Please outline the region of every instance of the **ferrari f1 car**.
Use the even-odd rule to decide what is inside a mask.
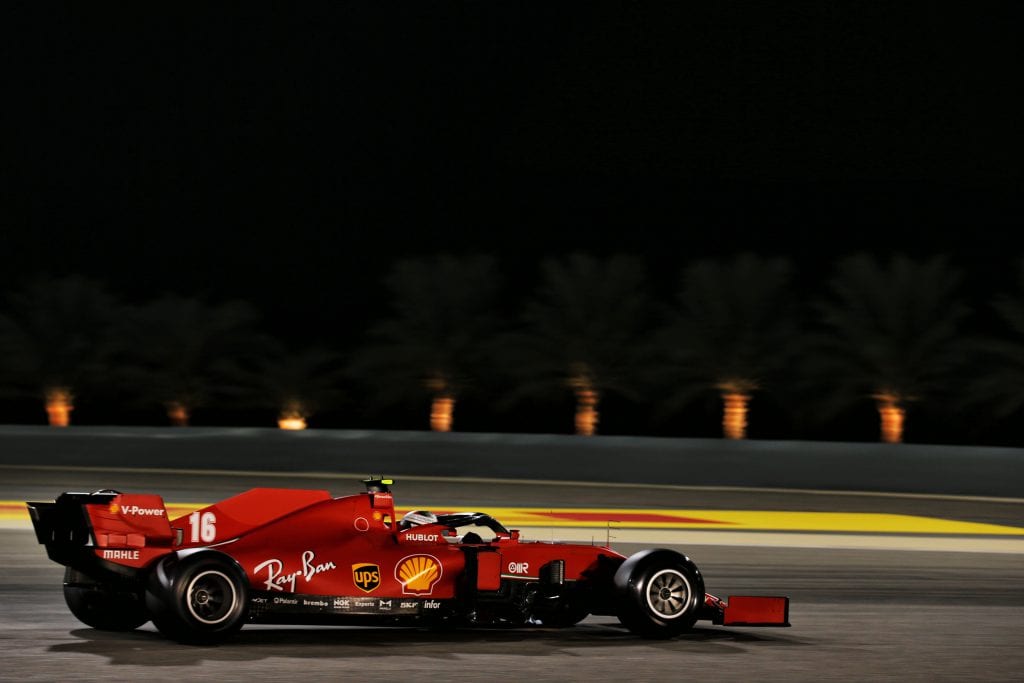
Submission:
[[[701,618],[720,625],[788,626],[788,598],[741,596],[722,600],[705,592],[702,574],[688,557],[668,549],[645,550],[627,558],[606,546],[528,541],[484,512],[437,514],[419,510],[397,519],[389,479],[370,478],[364,493],[336,498],[320,490],[254,489],[171,520],[160,496],[103,490],[93,493],[63,493],[53,502],[27,503],[37,537],[52,560],[65,566],[64,593],[70,611],[86,625],[103,630],[132,630],[151,620],[162,634],[182,642],[209,643],[227,638],[247,623],[352,624],[448,626],[572,626],[590,614],[616,616],[631,631],[643,637],[666,638],[682,633]]]

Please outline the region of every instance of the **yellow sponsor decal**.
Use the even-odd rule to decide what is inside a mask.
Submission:
[[[403,593],[421,595],[431,595],[434,586],[442,576],[442,568],[440,562],[433,556],[420,554],[406,557],[401,560],[396,567],[395,574],[396,579],[400,582],[403,588]]]
[[[352,564],[353,581],[357,588],[368,594],[380,586],[380,570],[378,565],[369,563]]]

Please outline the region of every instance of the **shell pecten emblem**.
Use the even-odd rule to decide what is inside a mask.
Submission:
[[[397,565],[395,571],[395,578],[401,585],[405,594],[427,595],[431,594],[434,586],[442,576],[442,565],[434,556],[419,554],[403,558]]]

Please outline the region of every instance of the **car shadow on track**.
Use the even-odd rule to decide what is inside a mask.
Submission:
[[[353,627],[270,627],[246,628],[226,643],[214,646],[183,645],[166,639],[149,627],[129,633],[114,633],[79,628],[69,634],[77,640],[52,646],[48,650],[53,653],[74,653],[105,657],[112,665],[177,666],[202,663],[206,661],[245,662],[275,657],[331,660],[380,657],[395,654],[395,646],[401,646],[401,656],[437,659],[462,659],[499,654],[529,657],[543,657],[557,655],[578,655],[591,648],[620,650],[633,649],[678,652],[696,651],[719,654],[738,653],[757,646],[786,647],[805,645],[804,641],[776,630],[756,632],[711,628],[697,628],[673,640],[643,640],[631,634],[616,623],[586,623],[570,629],[533,628],[428,630],[412,628]]]

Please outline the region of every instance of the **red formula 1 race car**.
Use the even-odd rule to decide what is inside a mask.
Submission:
[[[94,493],[64,493],[51,503],[27,503],[36,533],[51,559],[66,566],[64,594],[72,614],[92,628],[129,631],[151,619],[162,634],[183,642],[213,643],[235,633],[246,623],[514,626],[528,625],[571,626],[590,614],[614,615],[632,631],[644,637],[667,638],[689,629],[699,618],[726,625],[788,626],[788,597],[731,597],[727,602],[705,593],[702,574],[686,556],[667,549],[646,550],[627,558],[604,546],[527,541],[483,512],[436,514],[417,510],[397,520],[389,479],[366,479],[366,493],[336,498],[321,490],[254,489],[171,521],[160,496],[102,491]]]

